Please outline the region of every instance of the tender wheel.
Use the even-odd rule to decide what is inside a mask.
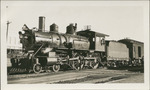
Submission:
[[[73,69],[78,70],[80,70],[80,62],[79,64],[78,60],[74,61],[73,61],[72,65]]]
[[[42,70],[42,68],[40,64],[34,64],[33,69],[34,73],[40,73]]]
[[[53,65],[52,69],[54,72],[58,72],[60,69],[60,65]]]
[[[97,69],[99,65],[99,63],[95,60],[90,62],[90,67],[93,69]]]

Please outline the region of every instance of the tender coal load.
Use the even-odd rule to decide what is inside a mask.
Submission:
[[[75,26],[71,23],[70,25],[66,27],[66,34],[75,34],[76,33],[77,25],[76,23]]]
[[[58,24],[57,26],[54,22],[51,26],[50,24],[50,32],[54,32],[58,33]]]

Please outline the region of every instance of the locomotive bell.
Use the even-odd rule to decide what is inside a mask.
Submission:
[[[50,24],[50,32],[54,32],[58,33],[58,24],[57,26],[54,22],[51,26]]]

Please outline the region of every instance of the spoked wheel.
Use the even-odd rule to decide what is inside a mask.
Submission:
[[[53,64],[52,69],[54,72],[58,72],[60,69],[60,65],[54,65]]]
[[[92,61],[90,63],[90,67],[93,69],[97,69],[99,65],[99,61],[98,63],[97,60]]]
[[[74,61],[73,60],[72,66],[74,70],[80,70],[80,64],[78,60]]]
[[[84,61],[81,61],[80,64],[80,69],[83,69],[84,67]]]
[[[34,64],[33,69],[34,73],[40,73],[42,70],[42,66],[39,64]]]
[[[117,66],[115,62],[113,62],[112,65],[113,67],[117,67]]]

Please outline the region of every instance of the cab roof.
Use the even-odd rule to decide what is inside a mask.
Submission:
[[[138,43],[143,44],[143,42],[138,41],[131,39],[126,38],[126,39],[117,40],[121,42],[122,41],[130,43]]]
[[[89,37],[87,36],[95,35],[99,37],[101,37],[110,36],[102,33],[101,33],[89,30],[85,30],[83,31],[78,31],[77,34],[79,35],[83,35]]]

